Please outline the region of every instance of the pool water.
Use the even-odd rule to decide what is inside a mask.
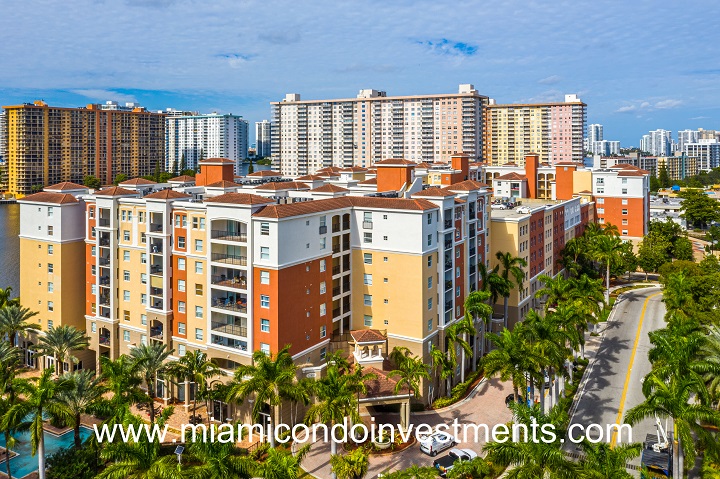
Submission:
[[[13,477],[21,478],[29,474],[38,470],[38,457],[31,455],[30,432],[16,433],[14,436],[16,440],[15,445],[11,450],[19,454],[10,460],[11,470]],[[60,450],[72,446],[74,442],[74,438],[73,431],[71,430],[61,435],[57,436],[46,431],[44,437],[46,459]],[[80,427],[80,434],[83,441],[92,433],[91,429],[84,427]],[[5,448],[5,439],[4,434],[0,434],[0,446]],[[0,461],[0,462],[0,471],[6,472],[5,460]]]

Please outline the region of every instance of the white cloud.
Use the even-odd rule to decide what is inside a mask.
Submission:
[[[628,102],[629,104],[622,106],[615,110],[615,113],[645,113],[657,110],[673,109],[682,106],[684,102],[678,99],[665,99],[661,100],[655,99],[649,99],[645,100],[635,100]]]
[[[663,100],[656,103],[655,106],[656,109],[667,109],[676,108],[682,105],[684,103],[680,100],[672,99],[666,99],[668,100]]]
[[[76,89],[70,91],[94,100],[102,101],[111,100],[121,103],[133,102],[136,103],[138,102],[137,98],[133,95],[127,94],[105,89]]]
[[[615,112],[618,113],[626,113],[633,112],[637,110],[637,107],[634,105],[629,105],[618,108]]]
[[[561,80],[562,82],[562,77],[558,75],[552,75],[538,81],[539,84],[543,84],[548,85],[559,83]]]

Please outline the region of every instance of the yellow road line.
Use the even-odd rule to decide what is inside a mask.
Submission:
[[[639,320],[636,334],[628,366],[628,370],[626,376],[620,400],[620,403],[615,424],[622,424],[622,418],[625,402],[630,380],[633,365],[635,356],[641,335],[644,318],[649,301],[654,297],[663,294],[659,292],[647,297],[644,303]],[[610,444],[613,448],[617,441],[617,428],[614,429]]]

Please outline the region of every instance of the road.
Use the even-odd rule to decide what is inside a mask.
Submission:
[[[620,424],[627,411],[644,400],[641,388],[643,378],[651,369],[647,354],[651,346],[648,337],[649,332],[664,327],[665,308],[659,287],[631,290],[622,296],[615,305],[615,309],[604,329],[602,342],[591,360],[580,391],[579,399],[570,424],[580,424],[586,427],[590,424],[600,424],[604,429],[610,424]],[[654,421],[645,420],[632,428],[632,442],[643,442],[646,434],[656,432]],[[564,450],[575,453],[577,446],[566,441]],[[628,437],[616,438],[617,442],[629,442]],[[614,439],[605,435],[604,442],[610,442]],[[639,465],[639,457],[631,463]],[[590,436],[597,437],[597,432]]]

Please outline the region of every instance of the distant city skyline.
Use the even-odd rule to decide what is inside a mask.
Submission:
[[[41,16],[35,4],[13,4],[0,19],[4,47],[0,53],[0,104],[7,105],[43,99],[54,106],[77,106],[109,100],[137,102],[154,111],[167,108],[241,115],[251,123],[270,117],[270,102],[281,100],[286,92],[302,93],[304,99],[353,98],[361,88],[383,88],[390,95],[409,95],[447,92],[459,83],[474,83],[479,92],[502,103],[556,101],[566,93],[577,93],[588,105],[588,123],[603,123],[606,137],[620,140],[623,147],[637,146],[642,135],[652,130],[720,129],[720,69],[713,52],[720,35],[715,29],[694,29],[699,13],[715,7],[711,1],[694,1],[691,8],[679,8],[668,2],[637,1],[627,4],[583,1],[575,2],[532,3],[513,1],[494,4],[471,2],[455,9],[438,2],[370,2],[350,7],[344,3],[320,2],[301,6],[288,2],[216,2],[211,6],[176,0],[127,0],[123,2],[98,2],[87,0],[72,5],[44,3]],[[662,56],[664,68],[657,70],[657,56]],[[490,20],[494,28],[481,28]],[[174,25],[160,30],[158,25]]]

